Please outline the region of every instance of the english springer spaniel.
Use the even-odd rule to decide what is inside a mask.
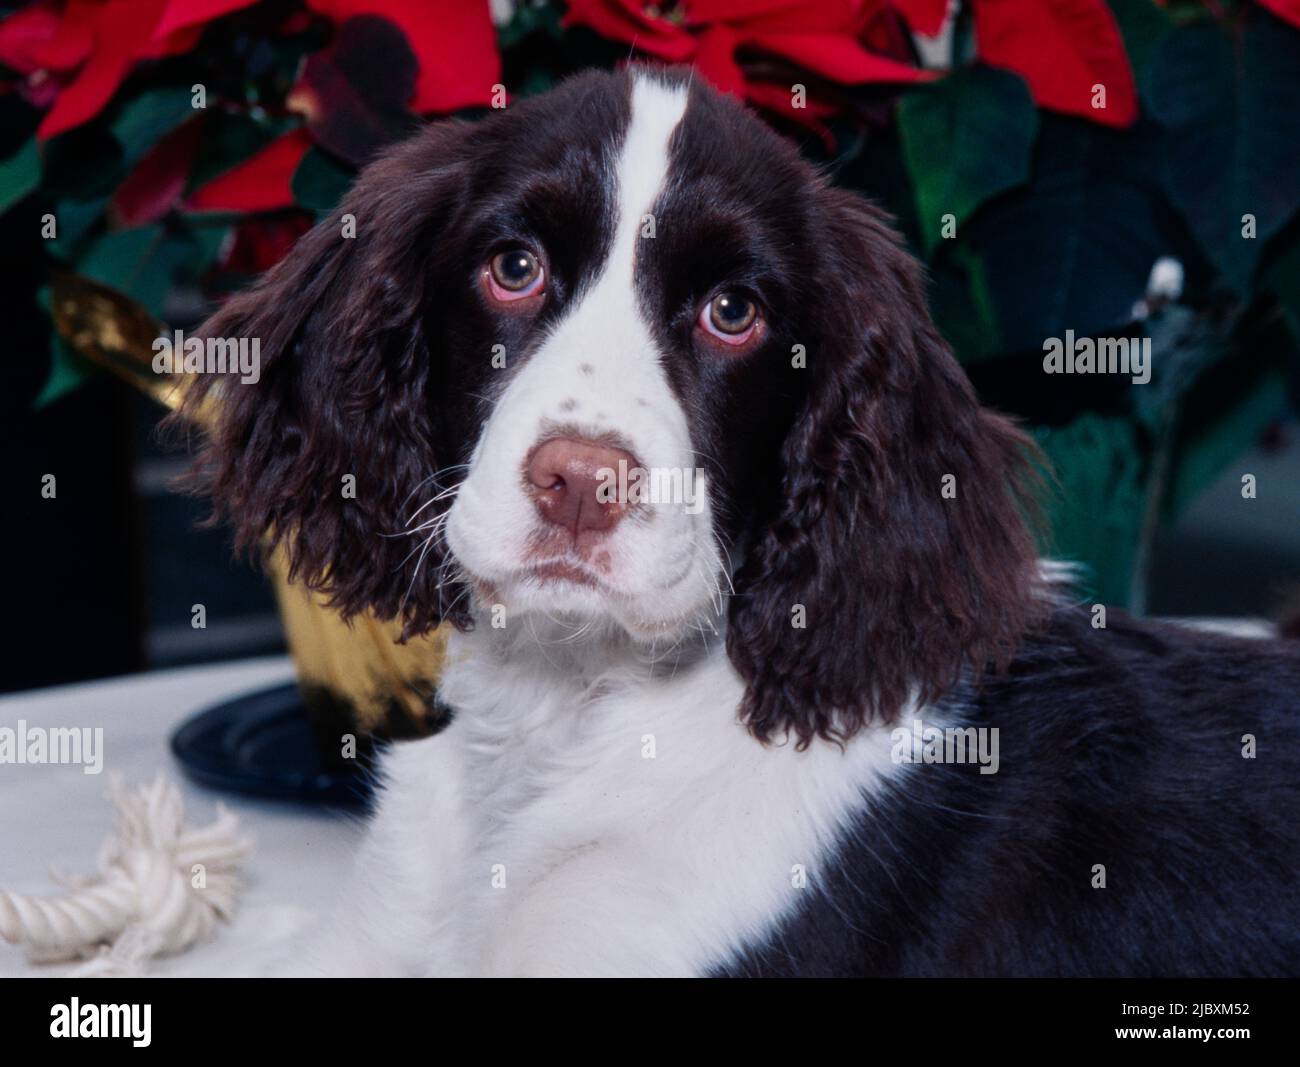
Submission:
[[[1285,644],[1213,637],[1069,605],[1036,556],[1026,519],[1036,463],[1025,435],[983,407],[927,315],[921,273],[880,211],[828,181],[742,106],[671,73],[591,73],[478,121],[437,123],[368,167],[342,205],[254,288],[232,300],[206,326],[208,336],[261,338],[260,381],[201,380],[191,399],[220,413],[200,463],[205,486],[244,544],[282,543],[298,579],[331,595],[340,610],[401,618],[409,635],[454,623],[439,695],[453,711],[437,736],[392,746],[374,823],[332,918],[289,972],[359,975],[1268,975],[1300,973],[1300,658]]]

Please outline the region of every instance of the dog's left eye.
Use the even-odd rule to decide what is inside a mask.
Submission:
[[[501,303],[508,303],[539,295],[544,290],[545,272],[539,258],[527,249],[515,248],[495,255],[488,263],[484,271],[485,286],[491,299]]]
[[[735,291],[725,291],[719,293],[704,305],[697,321],[700,328],[727,345],[736,346],[746,344],[758,331],[762,324],[762,317],[757,304],[742,293]]]

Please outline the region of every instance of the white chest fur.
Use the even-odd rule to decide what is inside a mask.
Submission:
[[[688,975],[701,973],[763,937],[798,905],[801,893],[815,893],[841,828],[894,767],[887,730],[866,731],[843,748],[818,742],[802,753],[790,745],[763,747],[735,720],[742,686],[720,649],[675,666],[669,655],[654,670],[632,658],[593,677],[572,647],[534,643],[506,648],[500,635],[482,630],[453,640],[442,692],[457,716],[442,735],[396,748],[387,764],[388,785],[363,859],[374,866],[364,889],[380,898],[362,906],[382,912],[368,940],[390,943],[403,968],[434,974],[563,975]]]

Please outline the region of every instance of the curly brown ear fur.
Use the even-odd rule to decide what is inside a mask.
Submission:
[[[754,735],[766,740],[792,732],[802,747],[815,737],[843,740],[870,720],[891,721],[914,700],[933,701],[965,671],[1007,662],[1036,612],[1037,563],[1025,516],[1032,444],[1008,421],[981,408],[972,387],[928,317],[918,268],[878,211],[847,192],[824,190],[837,242],[820,283],[820,348],[809,345],[810,390],[806,404],[783,446],[779,512],[739,569],[726,642],[731,659],[748,685],[742,713]]]
[[[234,297],[203,326],[202,336],[260,340],[261,380],[243,385],[237,375],[198,375],[187,394],[184,417],[201,415],[208,431],[192,484],[214,500],[214,518],[231,522],[240,549],[281,544],[286,549],[293,578],[326,594],[346,617],[369,608],[383,618],[402,616],[409,634],[425,631],[451,615],[445,610],[456,594],[438,578],[444,558],[437,538],[421,553],[419,540],[405,535],[418,491],[449,460],[435,455],[430,419],[427,321],[437,277],[462,265],[439,262],[439,238],[466,183],[463,165],[455,162],[464,127],[452,122],[432,129],[367,168],[339,209],[302,238],[290,254],[248,291]],[[345,498],[343,478],[355,477],[355,499]],[[355,218],[355,236],[344,236],[343,215]]]

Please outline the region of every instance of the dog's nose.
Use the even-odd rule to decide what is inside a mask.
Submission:
[[[567,529],[575,538],[584,531],[608,531],[616,525],[629,507],[620,490],[627,482],[628,474],[637,464],[631,453],[612,446],[578,438],[559,437],[546,440],[534,450],[525,465],[528,487],[539,513],[546,522]]]

